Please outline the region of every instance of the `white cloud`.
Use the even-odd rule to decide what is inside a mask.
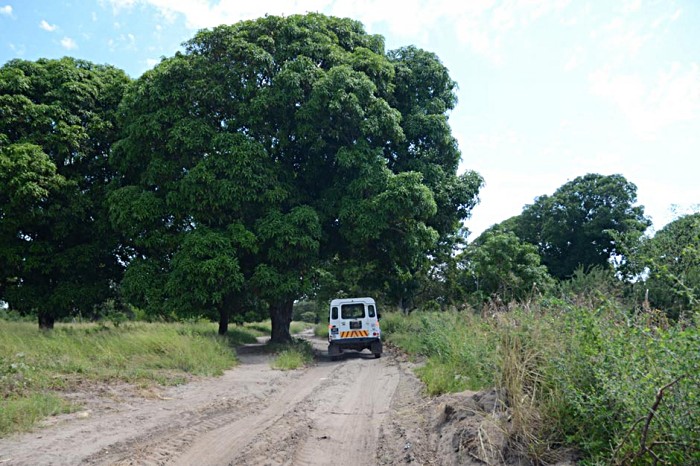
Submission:
[[[153,58],[149,58],[147,59],[146,60],[146,65],[147,65],[149,69],[154,67],[162,60]]]
[[[616,56],[626,60],[637,55],[645,44],[651,41],[654,35],[650,32],[641,33],[642,30],[650,31],[641,23],[633,23],[620,18],[616,18],[590,34],[593,39],[600,39],[599,45],[609,53],[616,53]]]
[[[638,74],[616,74],[605,68],[597,70],[589,75],[589,83],[592,94],[605,98],[614,103],[627,119],[633,130],[648,139],[653,139],[660,130],[675,123],[689,121],[700,117],[700,67],[696,62],[686,66],[679,63],[673,63],[668,70],[662,70],[657,73],[655,82],[650,83]]]
[[[574,49],[574,50],[569,56],[566,61],[564,65],[564,70],[568,72],[573,70],[579,67],[584,62],[586,51],[583,47],[579,46]]]
[[[78,46],[74,39],[68,37],[64,37],[60,42],[63,47],[68,50],[72,50],[78,48]]]
[[[0,15],[4,15],[6,16],[13,17],[13,7],[10,5],[7,5],[0,7]]]
[[[39,25],[40,28],[46,31],[51,32],[55,31],[58,28],[56,27],[58,26],[49,24],[47,21],[42,19],[42,20]]]
[[[130,10],[138,0],[109,0],[110,5],[111,3],[112,9],[114,14],[118,14],[122,10]]]
[[[362,22],[370,32],[380,25],[388,28],[395,37],[408,37],[417,44],[428,40],[432,34],[445,32],[446,28],[452,29],[461,44],[497,64],[503,60],[503,36],[512,30],[526,26],[548,14],[563,10],[571,0],[471,0],[464,2],[455,2],[451,0],[386,0],[379,2],[372,0],[291,0],[282,2],[278,0],[261,0],[243,3],[236,0],[109,0],[115,13],[123,9],[130,9],[139,3],[153,6],[167,23],[171,23],[182,17],[189,29],[198,29],[260,17],[266,14],[285,15],[317,11],[336,16],[355,18]]]
[[[676,21],[680,16],[682,12],[680,8],[671,13],[663,14],[653,21],[652,26],[653,29],[657,29],[660,26],[666,23],[672,23]]]
[[[639,11],[639,10],[641,6],[641,0],[628,0],[624,2],[623,1],[622,11],[627,14],[632,13]]]
[[[16,45],[16,44],[11,43],[10,42],[9,47],[17,56],[23,56],[26,52],[26,46],[23,44]]]

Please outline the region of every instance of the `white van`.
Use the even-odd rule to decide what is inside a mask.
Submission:
[[[373,353],[375,358],[379,358],[382,353],[381,333],[379,323],[379,314],[374,300],[368,297],[358,298],[335,299],[330,302],[329,325],[329,341],[328,352],[331,360],[337,360],[342,352],[349,349],[359,351],[367,349]]]

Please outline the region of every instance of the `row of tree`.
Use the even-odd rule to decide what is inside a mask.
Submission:
[[[322,280],[381,292],[400,301],[409,296],[412,277],[427,261],[429,251],[448,250],[459,225],[473,207],[482,179],[474,172],[457,175],[460,154],[447,122],[447,113],[456,103],[453,80],[435,55],[409,46],[386,54],[382,37],[367,34],[359,22],[313,14],[303,16],[271,17],[201,31],[179,52],[133,82],[120,70],[73,59],[8,62],[0,73],[0,220],[1,298],[23,313],[37,313],[40,326],[51,327],[55,319],[74,313],[90,314],[94,306],[114,294],[154,315],[214,315],[220,320],[220,331],[225,333],[229,317],[266,306],[273,321],[272,339],[287,340],[293,301],[312,292]]]
[[[456,105],[455,83],[436,55],[410,46],[385,53],[383,37],[367,34],[359,22],[312,14],[282,18],[272,16],[202,31],[184,45],[184,49],[132,82],[122,70],[74,59],[11,61],[0,68],[0,298],[22,313],[37,315],[40,327],[51,328],[56,319],[74,314],[93,315],[97,306],[110,299],[136,306],[154,316],[207,316],[218,320],[221,334],[230,320],[271,316],[273,340],[288,340],[293,302],[303,297],[361,293],[378,295],[407,312],[423,302],[464,300],[465,294],[498,295],[513,299],[569,276],[577,266],[607,265],[611,256],[624,259],[631,277],[650,265],[638,252],[660,247],[639,241],[649,223],[636,203],[636,187],[621,176],[587,175],[563,186],[553,196],[541,196],[519,216],[492,228],[466,248],[461,225],[477,202],[482,179],[475,171],[457,174],[460,153],[448,123],[448,112]],[[669,268],[666,277],[694,297],[693,285]]]
[[[544,195],[535,199],[533,204],[525,206],[521,214],[493,226],[482,234],[454,258],[457,272],[440,292],[444,296],[453,296],[453,302],[487,300],[496,297],[505,302],[530,299],[535,295],[553,292],[556,285],[581,274],[596,270],[606,272],[623,289],[631,307],[649,306],[661,309],[670,317],[677,318],[685,311],[698,310],[700,305],[700,213],[681,216],[651,236],[644,233],[652,223],[644,216],[643,207],[636,205],[636,186],[620,175],[605,176],[589,173],[566,183],[550,196]]]

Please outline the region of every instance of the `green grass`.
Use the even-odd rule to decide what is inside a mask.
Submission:
[[[306,322],[298,321],[293,321],[290,325],[290,333],[293,335],[303,332],[305,330],[314,326],[314,324]]]
[[[329,334],[329,327],[327,323],[321,322],[314,326],[314,335],[318,337],[325,338],[327,338]]]
[[[215,376],[236,364],[234,347],[238,344],[255,341],[255,336],[241,327],[229,328],[229,335],[223,337],[216,335],[216,325],[208,323],[167,324],[159,323],[127,323],[116,328],[98,324],[57,324],[53,331],[39,331],[34,323],[0,321],[0,435],[28,429],[41,417],[74,409],[60,400],[59,394],[85,381],[108,382],[115,379],[145,386],[152,384],[179,384],[191,376]]]
[[[258,336],[269,336],[271,332],[271,323],[270,319],[265,321],[247,323],[243,324],[246,330],[254,332]]]
[[[76,410],[77,406],[71,404],[62,399],[58,396],[50,393],[40,393],[36,392],[24,397],[17,398],[13,397],[1,401],[2,410],[0,410],[0,437],[13,432],[30,430],[37,423],[44,418],[63,413],[72,412]]]
[[[313,351],[310,343],[303,340],[295,340],[291,343],[286,345],[274,345],[271,349],[277,354],[270,363],[272,368],[280,370],[293,370],[307,365],[311,363],[313,359]]]
[[[243,327],[247,330],[253,332],[257,336],[270,336],[271,332],[271,322],[269,319],[264,321],[258,322],[245,323]],[[290,333],[293,335],[297,334],[314,325],[309,323],[298,321],[293,321],[290,325]]]
[[[407,317],[397,313],[389,313],[382,318],[382,328],[384,337],[388,342],[400,347],[412,355],[426,358],[426,363],[416,371],[426,385],[429,394],[461,391],[466,389],[477,390],[493,386],[495,382],[497,362],[496,341],[487,324],[471,313],[442,313],[436,312],[422,313],[418,312]]]

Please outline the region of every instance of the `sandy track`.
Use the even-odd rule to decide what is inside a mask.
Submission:
[[[221,376],[167,389],[151,399],[127,396],[120,402],[109,403],[93,410],[59,417],[53,425],[41,430],[0,440],[0,465],[50,465],[77,464],[100,465],[303,465],[348,464],[356,465],[399,464],[417,459],[410,450],[421,444],[420,435],[422,420],[410,416],[411,399],[419,397],[418,382],[389,355],[376,360],[370,353],[350,353],[338,362],[329,362],[323,341],[308,336],[319,356],[315,365],[302,370],[286,372],[271,370],[268,357],[250,346],[240,353],[241,365]],[[406,431],[413,429],[415,438],[412,443],[407,438]]]

